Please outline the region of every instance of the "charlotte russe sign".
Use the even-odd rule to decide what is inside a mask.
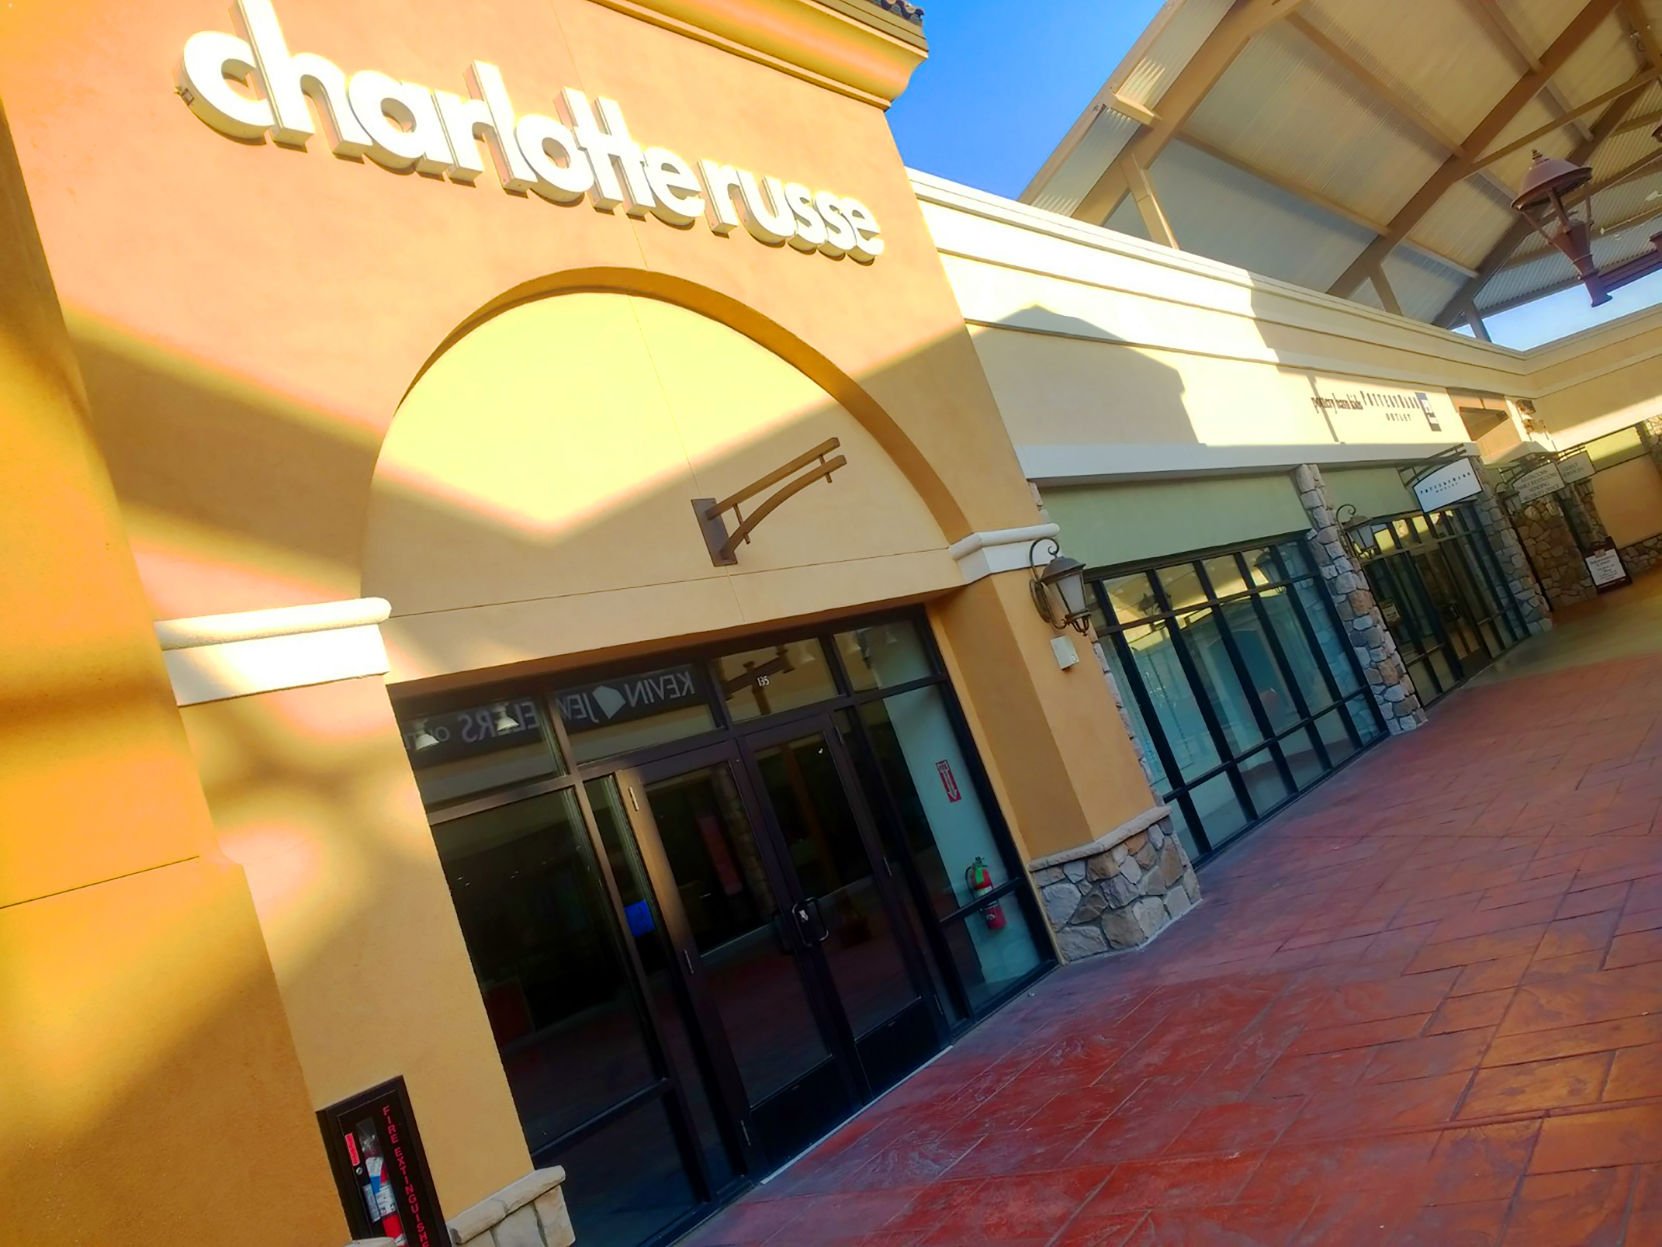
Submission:
[[[228,137],[304,147],[317,129],[310,105],[315,105],[332,152],[344,158],[365,157],[384,167],[475,183],[490,159],[502,189],[568,206],[587,200],[600,212],[621,208],[637,219],[649,215],[683,228],[703,219],[720,236],[742,228],[760,242],[869,263],[885,249],[881,231],[872,211],[856,199],[703,158],[695,166],[668,149],[636,143],[616,101],[565,88],[562,116],[517,112],[497,66],[475,60],[465,75],[467,94],[436,90],[371,69],[347,74],[320,54],[290,52],[269,0],[236,0],[242,34],[202,31],[188,39],[177,72],[178,92],[199,119]]]

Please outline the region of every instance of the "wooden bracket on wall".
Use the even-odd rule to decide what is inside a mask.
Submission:
[[[747,541],[755,528],[781,504],[814,482],[823,479],[830,482],[833,472],[847,465],[846,456],[825,457],[840,447],[840,439],[833,437],[723,499],[703,498],[693,499],[692,504],[714,566],[737,564],[736,546]],[[818,467],[791,481],[765,499],[746,517],[739,508],[751,498],[818,461]],[[729,534],[723,516],[730,509],[739,525]]]

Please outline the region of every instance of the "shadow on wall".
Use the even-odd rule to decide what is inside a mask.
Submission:
[[[1202,443],[1185,398],[1186,386],[1180,371],[1152,357],[1145,349],[1091,320],[1032,303],[995,322],[972,322],[971,334],[1013,440],[1030,475],[1065,479],[1072,446],[1088,445],[1182,446]],[[1126,462],[1079,464],[1080,477],[1127,469]],[[1094,396],[1082,409],[1080,395]]]

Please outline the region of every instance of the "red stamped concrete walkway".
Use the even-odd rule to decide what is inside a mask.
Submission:
[[[1397,1244],[1580,1247],[1662,1244],[1662,660],[1662,595],[1648,592],[1523,648],[1509,677],[1471,685],[1434,709],[1431,725],[1376,749],[1203,872],[1204,903],[1144,951],[1060,970],[793,1166],[691,1236],[695,1244],[1044,1244],[1091,1247],[1125,1244]]]

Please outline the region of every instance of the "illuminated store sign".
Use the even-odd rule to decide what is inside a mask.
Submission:
[[[648,216],[684,228],[702,217],[719,236],[741,227],[760,242],[869,263],[885,249],[879,226],[870,210],[858,200],[703,158],[694,167],[671,150],[637,145],[616,102],[566,88],[562,117],[516,112],[498,67],[476,60],[466,74],[467,96],[394,79],[373,69],[347,74],[319,54],[290,52],[269,0],[237,0],[234,10],[245,36],[205,30],[188,39],[176,74],[179,93],[195,115],[221,134],[242,140],[270,138],[285,146],[304,147],[317,129],[308,99],[323,120],[332,152],[347,159],[365,156],[389,170],[425,173],[472,185],[484,169],[487,149],[502,189],[570,206],[586,199],[598,210]]]

